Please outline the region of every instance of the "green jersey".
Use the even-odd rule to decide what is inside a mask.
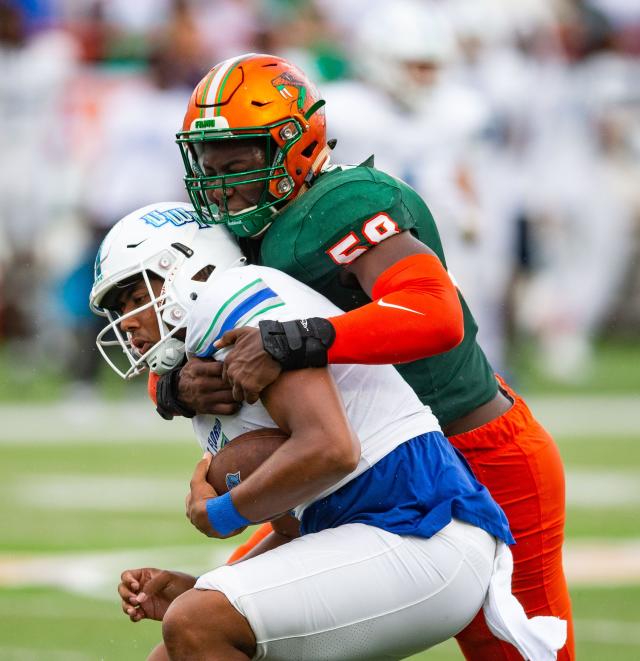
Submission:
[[[266,233],[260,249],[260,263],[283,271],[321,293],[342,309],[347,311],[368,303],[370,299],[361,288],[345,281],[344,268],[370,247],[394,234],[407,230],[432,249],[446,268],[446,263],[438,231],[429,209],[417,193],[401,181],[371,167],[363,165],[355,167],[334,167],[321,174],[308,190],[276,216],[276,220]],[[462,296],[459,294],[464,316],[464,339],[457,347],[443,354],[396,366],[397,370],[412,387],[423,403],[428,404],[444,426],[494,397],[497,391],[497,384],[491,368],[476,340],[477,326]]]

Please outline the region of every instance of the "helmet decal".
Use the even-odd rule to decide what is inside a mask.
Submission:
[[[295,100],[298,112],[302,112],[307,95],[305,84],[289,72],[285,72],[272,80],[272,84],[285,99],[290,100]],[[296,91],[296,97],[292,94],[288,87],[293,87]]]
[[[103,259],[102,254],[104,244],[104,240],[100,245],[97,253],[94,265],[94,281],[98,282],[103,279],[102,267],[102,263]]]
[[[193,210],[188,210],[182,207],[171,209],[155,209],[140,217],[146,223],[155,227],[161,227],[167,223],[171,223],[177,227],[190,223],[197,223],[200,228],[208,227],[208,224],[202,222],[197,213]]]

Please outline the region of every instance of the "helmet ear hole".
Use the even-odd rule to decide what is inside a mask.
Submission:
[[[310,158],[315,150],[318,144],[318,142],[317,141],[313,141],[300,153],[306,158]]]
[[[191,281],[206,282],[214,271],[216,267],[210,264],[201,269],[195,274],[192,276]]]

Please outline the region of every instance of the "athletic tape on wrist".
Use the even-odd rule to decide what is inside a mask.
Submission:
[[[244,527],[252,523],[238,512],[233,503],[230,492],[225,493],[227,494],[206,500],[206,508],[209,522],[213,529],[223,535],[227,535],[236,530]]]

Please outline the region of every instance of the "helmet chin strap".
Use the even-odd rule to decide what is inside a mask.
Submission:
[[[173,337],[164,341],[156,349],[151,351],[149,356],[146,360],[150,370],[160,375],[166,374],[182,363],[185,353],[185,346],[184,342]]]

